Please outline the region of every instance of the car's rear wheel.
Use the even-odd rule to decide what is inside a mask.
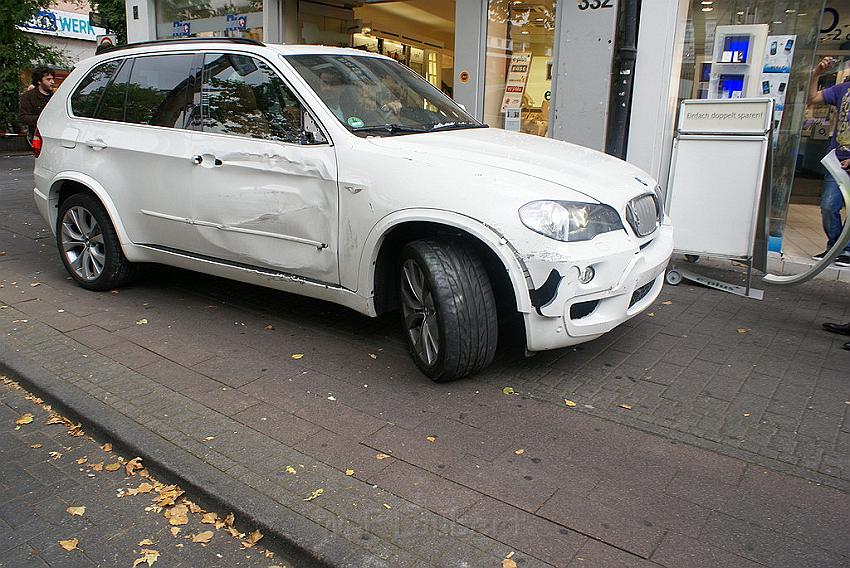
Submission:
[[[61,203],[57,220],[57,242],[63,263],[76,282],[85,288],[93,290],[107,290],[127,283],[135,273],[135,266],[125,258],[113,225],[106,210],[97,198],[87,193],[78,193],[69,197]]]
[[[412,356],[420,370],[435,381],[442,382],[460,378],[480,371],[492,361],[496,350],[498,330],[496,305],[492,287],[483,263],[472,248],[461,241],[428,239],[411,242],[403,248],[400,260],[400,292],[403,327]]]

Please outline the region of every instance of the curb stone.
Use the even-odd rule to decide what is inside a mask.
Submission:
[[[30,359],[0,341],[0,371],[45,400],[49,400],[53,408],[74,420],[83,423],[89,433],[113,440],[114,446],[130,455],[139,455],[148,468],[175,481],[187,492],[199,496],[197,500],[209,507],[232,511],[241,522],[259,528],[271,545],[297,566],[351,568],[381,567],[388,566],[384,560],[359,549],[320,525],[285,508],[254,489],[230,477],[79,389],[49,372]]]

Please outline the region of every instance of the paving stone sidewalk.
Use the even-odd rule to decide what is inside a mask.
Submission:
[[[795,292],[782,292],[759,304],[687,286],[666,290],[653,312],[580,349],[546,353],[528,360],[504,353],[486,374],[446,386],[428,383],[408,360],[393,318],[370,320],[335,306],[170,269],[153,270],[145,281],[115,293],[91,294],[68,282],[22,178],[0,185],[0,284],[0,337],[3,343],[190,452],[393,565],[496,566],[513,550],[519,566],[846,566],[850,561],[845,524],[850,511],[846,482],[847,389],[839,340],[816,329],[817,317],[848,317],[846,285],[814,283]],[[788,455],[820,443],[817,467],[808,461],[789,462],[742,447],[723,433],[739,420],[748,438],[753,425],[782,414],[783,399],[800,414],[761,443],[766,447],[780,432],[795,437]],[[733,402],[750,391],[768,400],[764,409]],[[679,403],[671,415],[683,424],[656,423],[664,414],[663,398]],[[782,370],[774,388],[760,390],[754,381]],[[821,433],[797,427],[811,416],[822,417]],[[705,392],[729,375],[741,385]],[[740,345],[759,354],[754,372]],[[705,431],[685,428],[694,415]],[[319,487],[326,491],[310,502],[303,500]],[[502,395],[503,386],[511,386],[522,395]],[[579,403],[573,410],[563,405],[563,397]],[[801,369],[809,369],[810,382],[803,381]],[[713,447],[708,451],[678,441]],[[823,469],[834,458],[836,470]]]
[[[73,436],[63,423],[48,424],[48,418],[54,416],[39,399],[4,381],[0,386],[0,453],[4,457],[0,466],[0,567],[29,568],[52,566],[64,568],[131,567],[136,559],[149,556],[160,566],[226,568],[233,567],[284,568],[293,564],[258,546],[245,550],[236,538],[201,521],[201,515],[188,515],[186,524],[172,527],[162,514],[147,509],[155,492],[131,497],[125,491],[151,479],[125,475],[124,463],[117,471],[109,471],[102,466],[118,463],[118,456],[104,440],[96,442],[77,428]],[[210,541],[204,544],[193,542],[190,537],[211,530]],[[65,541],[70,550],[60,547],[60,541]]]

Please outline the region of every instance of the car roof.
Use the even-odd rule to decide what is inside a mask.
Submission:
[[[95,56],[88,61],[94,63],[117,56],[127,56],[145,54],[159,54],[171,51],[193,51],[228,50],[237,49],[260,54],[272,50],[284,55],[298,55],[315,54],[361,56],[391,59],[383,55],[358,49],[327,46],[320,45],[284,44],[238,43],[225,39],[218,41],[211,37],[208,41],[193,41],[175,40],[146,43],[141,43],[137,46],[127,44]]]

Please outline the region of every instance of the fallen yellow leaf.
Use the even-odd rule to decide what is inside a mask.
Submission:
[[[214,535],[213,531],[204,531],[199,533],[192,536],[191,540],[195,543],[209,543]]]
[[[247,538],[241,543],[245,548],[249,548],[253,546],[260,540],[263,538],[263,534],[259,530],[255,530],[247,536]]]
[[[632,409],[632,405],[626,403],[622,403],[618,405],[619,407],[627,410],[631,410]]]
[[[24,425],[32,423],[34,419],[34,416],[30,413],[25,413],[19,418],[15,421],[16,426],[17,425]]]
[[[667,300],[669,301],[666,301],[662,302],[662,305],[670,305],[674,302]]]
[[[287,465],[285,469],[286,472],[290,474],[295,475],[297,472],[294,467],[290,466],[292,465]]]
[[[34,449],[38,449],[43,447],[43,445],[39,443],[35,443],[30,445],[30,448]]]
[[[525,450],[521,448],[516,450],[513,452],[517,455],[523,455],[525,452]]]
[[[77,549],[77,546],[79,543],[78,539],[74,538],[71,539],[58,541],[58,543],[63,549],[67,551],[71,551]]]
[[[273,325],[270,324],[270,325],[265,326],[264,330],[268,330],[270,331],[275,329]]]
[[[148,539],[144,539],[137,544],[140,546],[150,546],[155,544],[152,540]]]
[[[171,527],[170,529],[172,536],[176,537],[179,533],[182,530],[178,527]]]
[[[304,354],[300,353],[296,353],[291,355],[291,359],[298,360],[302,358],[303,358]]]
[[[752,330],[748,328],[737,328],[737,333],[741,334],[745,334]]]
[[[436,440],[436,436],[427,436],[426,439],[429,442],[434,443]]]
[[[655,317],[655,313],[653,312],[649,312],[647,313],[648,317]]]
[[[79,506],[75,507],[70,507],[66,508],[66,512],[67,512],[72,516],[83,516],[85,512],[86,508],[85,506]]]
[[[69,423],[70,422],[66,419],[58,415],[53,414],[47,421],[46,424],[50,425],[55,424],[63,424],[67,422]]]
[[[121,464],[120,464],[116,462],[116,463],[107,464],[104,468],[106,471],[113,472],[118,470],[121,466]]]
[[[101,449],[102,447],[103,451],[108,452],[112,451],[112,444],[110,443],[106,443],[101,446]]]
[[[751,416],[751,413],[744,413],[743,415],[744,417],[748,417]]]
[[[90,468],[95,471],[102,471],[103,469],[103,462],[97,462],[99,463],[89,464]]]
[[[153,486],[146,482],[144,482],[139,485],[137,489],[138,493],[148,493],[152,491],[153,490]]]
[[[134,473],[138,470],[144,469],[141,464],[142,458],[140,457],[135,457],[127,462],[125,465],[125,469],[126,475],[130,476],[135,474]]]
[[[148,549],[141,549],[139,553],[143,555],[134,561],[132,568],[134,568],[139,565],[145,563],[149,566],[151,566],[157,561],[160,554],[159,551]]]
[[[180,504],[165,510],[164,515],[169,522],[169,524],[173,526],[184,525],[188,523],[188,508],[184,505]]]
[[[509,558],[507,558],[502,560],[502,568],[517,568],[517,565],[515,561]]]
[[[377,460],[381,461],[390,457],[389,455],[382,453],[380,453],[375,456]]]
[[[62,457],[62,453],[56,451],[52,451],[48,453],[53,459],[58,459]]]
[[[189,511],[194,514],[202,513],[203,509],[195,503],[184,498],[183,500],[184,504],[188,507]]]
[[[149,323],[147,319],[145,318],[143,318],[136,321],[136,325],[146,325]]]
[[[392,509],[391,505],[387,504],[388,503],[383,503],[383,507],[389,510],[390,509]]]
[[[324,491],[324,489],[320,488],[312,492],[308,497],[303,500],[306,501],[311,501],[322,495]]]
[[[573,401],[568,399],[564,399],[564,402],[566,406],[571,407],[575,407],[577,404]]]
[[[348,476],[353,476],[355,472],[353,469],[346,469],[345,471],[345,475]]]
[[[76,460],[76,463],[79,465],[86,463],[87,459],[87,457],[81,457]]]
[[[231,527],[233,526],[234,522],[234,516],[232,512],[225,517],[224,522],[226,526]]]
[[[205,513],[202,517],[201,522],[205,524],[215,524],[218,519],[218,515],[214,512]]]
[[[513,388],[508,386],[509,387],[504,387],[502,390],[503,394],[508,395],[514,394],[515,392]]]

